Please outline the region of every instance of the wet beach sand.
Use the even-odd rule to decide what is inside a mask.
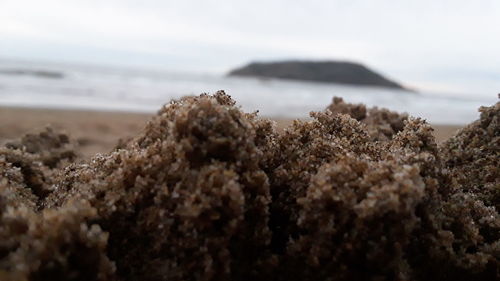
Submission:
[[[12,139],[18,138],[29,132],[40,130],[49,125],[54,128],[65,132],[80,144],[78,150],[83,158],[88,159],[96,153],[104,153],[108,152],[117,144],[120,139],[126,139],[136,135],[143,129],[146,123],[154,114],[127,112],[114,112],[79,110],[47,109],[37,108],[7,107],[0,107],[0,145]],[[458,130],[463,127],[458,125],[432,124],[434,131],[433,133],[439,143],[451,137]],[[292,123],[293,119],[277,117],[270,118],[276,122],[278,129],[283,129]]]
[[[173,101],[151,116],[139,114],[12,109],[4,109],[1,115],[4,144],[0,149],[0,280],[98,280],[102,281],[169,280],[338,280],[360,280],[463,281],[500,279],[500,167],[498,149],[500,126],[500,103],[479,108],[480,117],[443,142],[443,130],[433,128],[422,119],[379,108],[347,103],[337,96],[324,110],[311,113],[311,120],[291,122],[283,131],[286,121],[273,122],[242,111],[223,90],[211,95],[192,96]],[[18,134],[42,129],[48,122],[53,126],[8,142],[7,130]],[[89,161],[80,158],[100,151]]]

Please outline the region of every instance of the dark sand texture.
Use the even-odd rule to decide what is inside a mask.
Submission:
[[[56,130],[60,132],[64,132],[76,141],[77,146],[75,148],[78,155],[88,160],[97,153],[108,153],[114,148],[120,139],[129,139],[139,134],[153,114],[136,113],[128,112],[112,112],[77,110],[43,109],[31,108],[0,107],[0,146],[14,139],[18,139],[22,137],[28,132],[39,131],[49,125]],[[432,132],[438,142],[446,140],[456,133],[463,126],[440,124],[432,124],[434,131]],[[292,124],[294,120],[277,117],[274,117],[270,120],[276,121],[276,130],[282,130]]]
[[[49,130],[9,143],[0,152],[0,280],[498,280],[500,276],[499,154],[500,130],[500,103],[481,110],[481,118],[441,145],[437,144],[430,127],[425,121],[385,110],[349,104],[337,99],[323,112],[311,113],[311,121],[296,121],[283,130],[277,130],[272,122],[241,111],[226,94],[219,92],[213,96],[188,97],[165,105],[135,137],[118,145],[114,151],[94,157],[88,162],[68,164],[75,161],[71,139],[65,135]]]

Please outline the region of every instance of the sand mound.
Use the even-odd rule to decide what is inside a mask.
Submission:
[[[13,280],[391,280],[495,280],[500,278],[499,153],[499,104],[482,110],[481,118],[438,147],[425,121],[385,110],[344,103],[339,97],[323,112],[311,113],[312,121],[297,121],[283,132],[276,132],[272,122],[242,112],[223,91],[210,96],[187,97],[165,105],[138,136],[120,145],[108,154],[95,156],[89,163],[66,165],[75,159],[67,137],[49,130],[37,135],[31,135],[0,149],[0,279]]]

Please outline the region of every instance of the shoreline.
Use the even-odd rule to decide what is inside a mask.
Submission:
[[[155,113],[147,113],[120,111],[85,110],[75,109],[61,109],[20,107],[0,106],[0,146],[12,139],[18,138],[27,133],[42,129],[48,125],[65,132],[74,140],[80,144],[78,150],[85,159],[89,158],[97,153],[104,153],[110,151],[117,143],[119,139],[125,139],[133,136],[139,133],[148,121]],[[434,134],[437,141],[441,142],[452,136],[457,131],[466,125],[430,124],[435,129]],[[260,116],[276,121],[278,129],[282,129],[291,124],[296,119],[288,118]]]

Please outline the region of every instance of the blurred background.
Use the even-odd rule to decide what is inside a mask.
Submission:
[[[384,107],[422,117],[434,124],[461,125],[478,118],[477,107],[496,103],[500,85],[500,0],[439,0],[389,1],[351,0],[307,1],[263,0],[245,1],[223,0],[216,1],[100,0],[0,0],[0,114],[4,138],[33,125],[22,127],[22,120],[61,122],[64,118],[77,118],[77,113],[61,116],[48,109],[78,110],[85,117],[98,116],[103,120],[112,118],[107,115],[84,114],[85,110],[133,112],[151,114],[171,99],[204,92],[211,93],[223,89],[247,111],[261,110],[259,114],[281,120],[307,117],[310,110],[322,110],[334,96],[343,97],[346,101]],[[268,73],[263,77],[227,75],[230,71],[253,62],[290,61],[345,61],[361,64],[380,76],[402,85],[402,89],[386,87],[293,79],[277,79]],[[42,119],[50,113],[53,119]],[[9,119],[17,124],[6,124]]]

